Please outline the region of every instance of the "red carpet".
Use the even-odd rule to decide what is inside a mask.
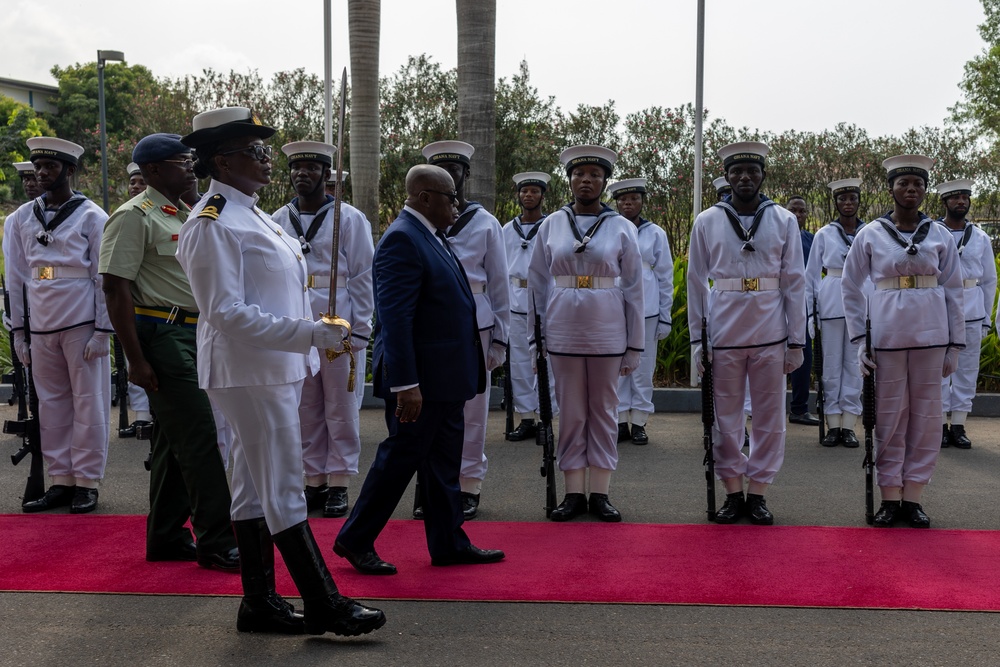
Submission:
[[[619,603],[969,610],[1000,611],[1000,586],[996,581],[1000,532],[984,531],[849,528],[571,523],[535,523],[471,522],[465,526],[475,544],[488,548],[504,548],[508,559],[495,565],[430,567],[421,522],[392,521],[377,544],[381,556],[399,566],[400,574],[388,577],[361,576],[329,550],[341,520],[313,520],[313,528],[342,591],[363,600],[390,599]],[[144,516],[0,515],[0,590],[156,594],[240,595],[239,576],[207,571],[190,563],[147,563],[144,559]],[[278,589],[282,594],[297,595],[283,566],[279,566]]]

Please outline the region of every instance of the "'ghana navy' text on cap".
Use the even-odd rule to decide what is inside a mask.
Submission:
[[[560,161],[566,169],[568,175],[575,167],[588,164],[598,164],[604,168],[609,178],[618,156],[616,152],[606,147],[595,145],[579,145],[565,149],[560,155]]]
[[[515,174],[512,178],[518,190],[527,186],[535,186],[540,187],[542,191],[546,191],[551,178],[550,174],[543,172],[532,171]]]
[[[250,135],[265,139],[273,135],[276,130],[262,124],[259,118],[246,107],[226,107],[203,112],[195,116],[192,122],[192,132],[180,139],[187,147],[195,148],[210,143],[217,142],[240,136]]]
[[[457,162],[469,166],[471,163],[471,158],[475,151],[473,146],[465,142],[454,140],[446,140],[431,143],[425,146],[422,150],[422,154],[429,164],[437,165],[443,162]]]
[[[718,194],[727,194],[731,192],[732,188],[724,176],[716,177],[712,182],[713,187],[715,188]]]
[[[939,184],[935,188],[941,199],[947,199],[948,197],[961,194],[972,195],[972,191],[973,183],[971,179],[959,179]]]
[[[331,172],[330,178],[325,182],[328,184],[335,184],[337,181],[336,169]],[[344,169],[341,173],[342,180],[346,180],[350,172]]]
[[[47,158],[59,160],[75,166],[79,164],[79,159],[84,152],[84,148],[77,144],[66,140],[53,137],[34,137],[27,140],[26,143],[30,151],[30,159],[33,163],[36,159]]]
[[[765,144],[761,142],[749,141],[731,143],[718,151],[719,157],[723,159],[725,169],[727,170],[731,165],[739,163],[748,162],[759,164],[763,168],[765,165],[765,159],[769,151],[769,147]]]
[[[620,180],[612,184],[608,187],[608,191],[611,196],[616,199],[626,194],[636,193],[645,194],[646,190],[647,179],[643,178],[633,178]]]
[[[182,143],[180,135],[165,133],[155,133],[146,136],[139,140],[132,151],[132,161],[137,165],[147,164],[168,159],[176,155],[190,153],[190,148]],[[130,168],[129,174],[133,173]]]
[[[860,178],[847,178],[833,181],[829,183],[828,187],[832,192],[835,197],[841,194],[853,192],[860,195],[862,179]]]
[[[12,163],[19,175],[27,175],[34,174],[34,168],[33,164],[29,161],[25,162],[18,162]]]
[[[281,150],[287,156],[289,165],[300,160],[318,162],[332,168],[333,160],[333,156],[337,150],[335,146],[321,142],[315,141],[296,141],[283,145]]]
[[[929,176],[929,172],[935,163],[934,159],[926,156],[914,154],[905,154],[888,158],[882,162],[882,166],[887,172],[887,178],[890,183],[898,176],[908,174],[915,174],[921,176],[927,184]]]

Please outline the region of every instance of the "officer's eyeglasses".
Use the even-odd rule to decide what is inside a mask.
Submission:
[[[263,161],[265,158],[269,160],[271,159],[273,150],[272,146],[257,144],[228,151],[218,153],[218,155],[226,155],[244,152],[250,155],[259,161]]]
[[[188,158],[184,159],[166,159],[159,161],[161,162],[177,164],[184,168],[191,168],[194,166],[195,162],[193,158]]]
[[[430,189],[426,189],[422,192],[429,192],[439,194],[444,196],[448,198],[451,204],[456,204],[458,197],[457,193],[440,191]]]

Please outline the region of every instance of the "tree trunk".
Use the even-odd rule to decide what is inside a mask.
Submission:
[[[380,140],[379,78],[380,14],[380,0],[348,0],[351,72],[350,133],[350,174],[353,204],[363,212],[372,224],[374,239],[378,239],[381,227],[379,213]]]
[[[458,39],[458,119],[459,139],[473,145],[476,150],[472,158],[471,173],[466,186],[466,199],[480,202],[488,211],[494,211],[496,194],[495,153],[495,76],[496,0],[456,0]]]

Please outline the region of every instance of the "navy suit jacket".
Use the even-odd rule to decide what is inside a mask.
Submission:
[[[466,401],[485,390],[486,372],[476,317],[476,305],[464,271],[459,263],[430,231],[414,216],[404,209],[382,237],[375,251],[373,269],[376,320],[373,349],[373,389],[376,396],[386,398],[391,393],[390,388],[417,384],[425,401]]]

